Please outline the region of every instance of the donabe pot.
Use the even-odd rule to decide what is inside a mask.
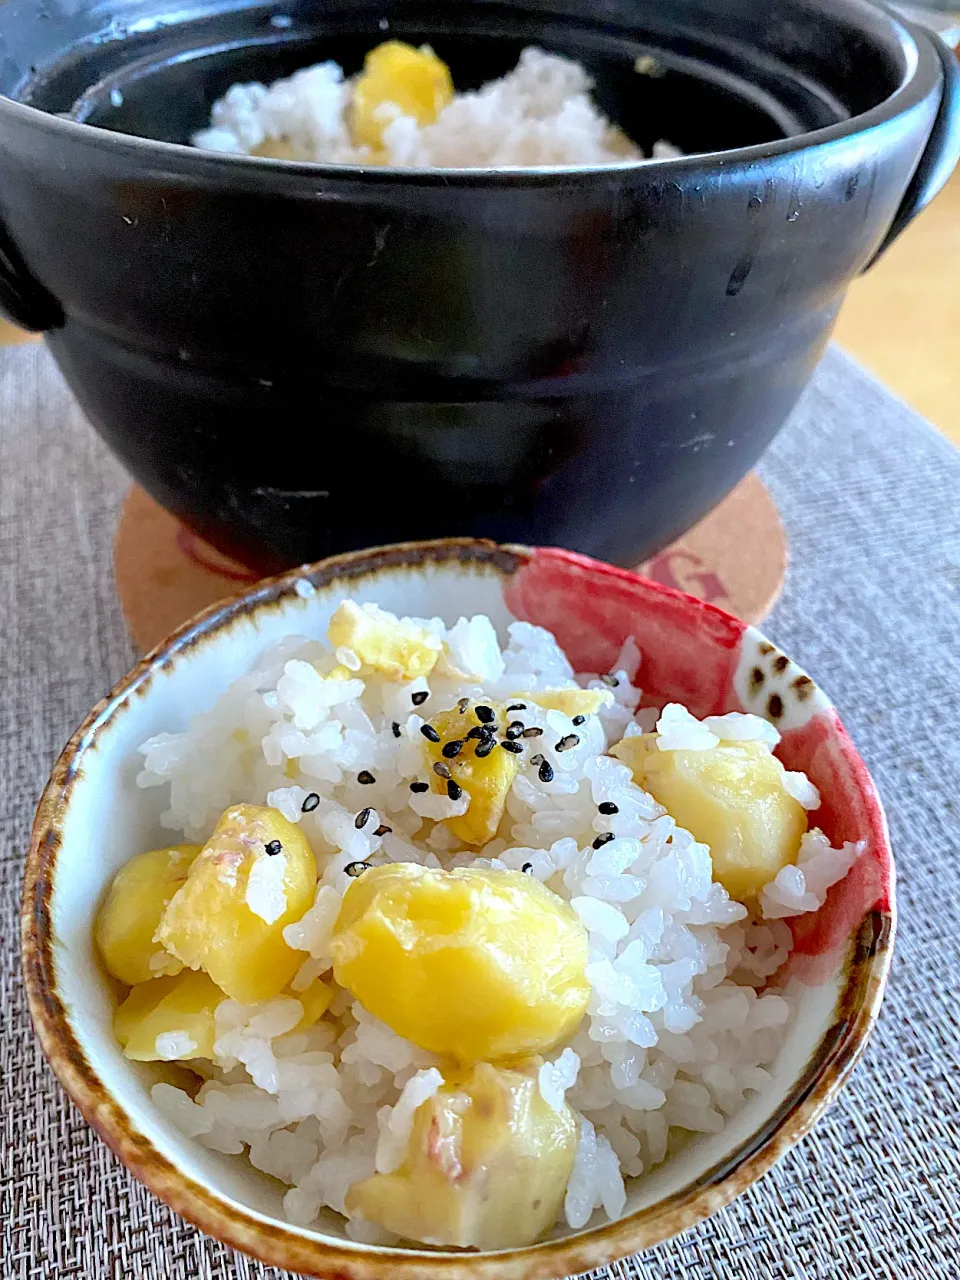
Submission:
[[[847,286],[944,183],[960,151],[956,63],[935,39],[865,0],[570,0],[298,3],[268,7],[206,2],[173,13],[152,0],[57,2],[0,6],[0,205],[0,299],[12,319],[41,331],[94,426],[153,497],[222,549],[264,568],[374,543],[455,533],[562,546],[632,564],[681,533],[731,490],[777,432],[816,365]],[[386,29],[391,36],[434,45],[463,89],[507,71],[527,43],[581,59],[595,77],[599,104],[646,148],[662,136],[685,150],[683,159],[593,169],[410,171],[310,165],[203,153],[184,145],[230,82],[274,78],[328,56],[353,73]],[[635,60],[650,55],[657,75],[637,74]]]

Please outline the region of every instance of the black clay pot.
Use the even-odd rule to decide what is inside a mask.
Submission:
[[[960,151],[956,64],[933,39],[864,0],[453,0],[433,4],[351,0],[245,7],[221,0],[172,11],[152,0],[6,2],[0,8],[0,108],[1,302],[15,321],[46,332],[49,345],[91,421],[144,487],[213,543],[265,568],[388,540],[462,534],[564,546],[630,564],[677,536],[730,490],[777,432],[816,364],[847,286],[943,184]],[[412,172],[325,167],[211,155],[182,145],[231,81],[275,78],[326,56],[355,71],[387,19],[391,35],[434,44],[464,88],[505,72],[528,42],[580,58],[595,75],[599,102],[642,145],[664,136],[691,154],[679,160],[596,170]],[[652,52],[664,74],[637,76],[633,62]]]

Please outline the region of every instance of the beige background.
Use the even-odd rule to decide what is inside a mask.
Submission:
[[[855,283],[842,312],[835,337],[852,355],[960,446],[960,170],[944,191],[904,234],[875,268]],[[24,340],[24,336],[0,319],[0,344]]]

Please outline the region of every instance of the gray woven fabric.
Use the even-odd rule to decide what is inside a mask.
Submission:
[[[893,979],[878,1032],[838,1104],[799,1148],[729,1209],[685,1236],[601,1274],[623,1280],[693,1280],[945,1279],[960,1276],[960,1026],[957,1011],[960,966],[960,632],[960,454],[839,354],[830,353],[802,405],[762,465],[788,529],[793,561],[783,601],[765,629],[821,681],[837,702],[885,797],[899,860],[900,933]],[[199,1235],[134,1182],[68,1104],[42,1059],[30,1029],[19,972],[17,926],[22,856],[35,803],[58,749],[87,710],[133,659],[111,582],[111,540],[125,478],[83,421],[42,349],[21,349],[0,353],[0,1134],[0,1252],[7,1280],[81,1277],[85,1280],[259,1280],[272,1273]]]

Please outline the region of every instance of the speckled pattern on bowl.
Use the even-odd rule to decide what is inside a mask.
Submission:
[[[37,812],[25,881],[22,922],[25,971],[33,1022],[52,1068],[84,1115],[136,1176],[189,1221],[270,1265],[339,1280],[536,1280],[594,1268],[678,1234],[730,1202],[805,1134],[838,1091],[861,1051],[877,1015],[891,958],[894,927],[893,865],[883,812],[871,779],[829,702],[810,678],[755,630],[708,605],[619,569],[559,550],[504,547],[473,539],[404,544],[344,555],[261,584],[244,597],[202,612],[151,653],[93,709],[58,760]],[[259,1174],[241,1157],[218,1156],[179,1134],[153,1107],[148,1093],[157,1068],[125,1061],[110,1031],[116,996],[94,957],[90,929],[99,898],[114,872],[133,853],[160,841],[159,797],[133,787],[136,745],[158,730],[180,728],[280,634],[308,630],[318,635],[337,602],[348,595],[405,613],[442,615],[449,624],[463,613],[487,612],[498,625],[519,617],[553,629],[578,669],[606,670],[626,636],[634,634],[644,654],[641,682],[648,694],[684,702],[698,715],[751,709],[775,721],[784,736],[779,753],[788,767],[805,770],[822,791],[823,804],[814,819],[833,840],[865,839],[866,852],[817,913],[794,924],[795,946],[789,967],[806,984],[768,1090],[728,1122],[721,1134],[695,1139],[660,1167],[629,1185],[627,1216],[527,1248],[488,1254],[374,1247],[350,1242],[332,1213],[310,1230],[282,1220],[279,1184]],[[311,580],[317,593],[304,599],[293,586],[299,576]]]

